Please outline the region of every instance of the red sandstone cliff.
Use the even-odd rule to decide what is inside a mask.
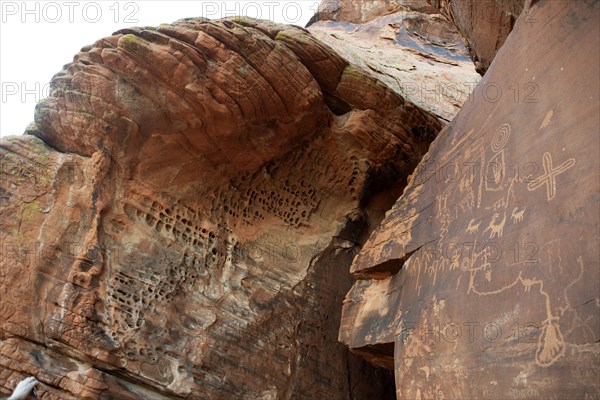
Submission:
[[[361,1],[326,1],[308,29],[237,18],[219,21],[188,19],[154,28],[126,29],[86,47],[52,81],[51,97],[37,106],[35,121],[24,136],[0,140],[0,393],[6,392],[11,380],[34,374],[41,382],[38,393],[42,399],[274,399],[505,398],[598,397],[599,310],[598,221],[598,75],[589,62],[599,59],[598,2]],[[485,75],[480,84],[468,54]]]

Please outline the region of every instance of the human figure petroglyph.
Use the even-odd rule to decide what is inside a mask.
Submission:
[[[490,145],[491,149],[495,154],[492,156],[487,164],[486,169],[485,186],[487,191],[497,191],[502,190],[506,173],[505,152],[504,148],[509,140],[511,132],[511,128],[509,124],[502,124],[495,132]]]
[[[443,258],[426,263],[422,272],[433,278],[440,270],[453,269],[458,265],[460,270],[469,274],[468,293],[480,296],[490,296],[522,287],[526,292],[530,291],[541,296],[542,314],[539,323],[539,335],[534,357],[537,365],[544,368],[554,364],[565,354],[566,346],[559,319],[570,307],[563,291],[565,286],[549,284],[558,278],[569,285],[577,271],[561,266],[560,249],[560,240],[542,245],[549,253],[544,257],[536,257],[530,252],[531,246],[522,244],[525,253],[513,254],[514,248],[510,249],[510,257],[497,253],[498,246],[491,244],[486,240],[502,238],[507,220],[514,224],[522,222],[529,207],[519,203],[516,194],[525,189],[532,191],[546,184],[548,201],[556,196],[556,176],[571,168],[576,162],[573,157],[554,168],[550,153],[543,153],[543,174],[528,183],[519,179],[517,170],[507,176],[506,164],[511,162],[507,157],[511,154],[507,146],[510,135],[510,126],[504,123],[496,132],[489,147],[481,145],[486,150],[476,158],[461,160],[459,156],[454,162],[458,165],[469,165],[473,162],[489,159],[483,168],[472,168],[473,174],[469,179],[464,178],[447,184],[437,202],[443,234],[438,242],[443,243],[448,233],[453,231],[451,225],[461,223],[465,233],[473,237],[472,247],[458,253],[458,257]],[[484,223],[485,230],[480,229],[482,222],[481,216],[476,213],[469,216],[467,227],[461,216],[461,204],[478,184],[483,187],[483,201],[474,202],[475,210],[486,210],[490,212]],[[477,153],[470,150],[469,156]],[[480,209],[479,204],[485,205]],[[538,249],[537,243],[533,248]]]
[[[489,161],[487,165],[486,170],[485,185],[486,191],[498,191],[502,190],[505,176],[506,174],[506,167],[505,163],[504,150],[502,150],[492,157]]]
[[[513,280],[495,279],[498,269],[491,267],[485,252],[487,247],[480,251],[470,252],[469,257],[462,259],[462,270],[470,272],[470,277],[468,293],[485,296],[498,294],[510,289],[521,286],[525,292],[535,292],[542,296],[545,318],[541,321],[535,357],[536,364],[541,367],[548,367],[556,363],[566,352],[566,343],[561,327],[561,317],[567,312],[575,311],[568,298],[567,289],[574,285],[581,278],[584,268],[583,259],[580,255],[576,261],[578,268],[568,265],[563,265],[561,254],[561,239],[555,239],[542,246],[546,255],[538,262],[531,262],[524,260],[514,263],[510,263],[505,259],[503,263],[506,268],[501,269],[503,274],[512,269],[516,272]],[[549,282],[558,280],[567,285],[556,285]]]

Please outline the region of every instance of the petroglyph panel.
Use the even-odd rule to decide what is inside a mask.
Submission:
[[[516,71],[512,80],[534,79],[544,93],[536,103],[517,104],[510,95],[491,102],[474,94],[473,102],[466,104],[450,127],[434,141],[428,154],[412,176],[407,189],[355,259],[351,270],[362,279],[349,293],[344,306],[340,338],[360,354],[370,351],[371,360],[384,362],[375,352],[383,346],[393,344],[398,398],[507,398],[525,395],[535,398],[600,397],[600,378],[597,360],[600,355],[600,255],[598,247],[600,160],[599,142],[589,135],[598,130],[597,119],[590,118],[599,102],[590,81],[598,82],[590,68],[566,75],[564,71],[584,64],[590,52],[598,55],[597,5],[582,2],[568,12],[556,1],[542,1],[535,3],[544,24],[528,24],[522,18],[479,85],[493,82],[502,86],[509,78],[502,71]],[[562,41],[532,50],[526,44],[538,37],[546,37],[573,20]],[[386,295],[378,298],[377,310],[369,308],[369,294],[382,285],[379,269],[396,263],[395,274],[385,277]],[[559,100],[566,92],[585,100],[575,108]],[[561,64],[557,67],[536,61],[541,53]],[[375,311],[388,310],[384,318]],[[581,47],[573,50],[570,43],[578,43]],[[568,61],[560,54],[569,54]]]

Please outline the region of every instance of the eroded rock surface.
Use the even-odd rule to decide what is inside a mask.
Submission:
[[[478,72],[483,75],[510,33],[518,17],[525,11],[528,22],[540,22],[535,4],[538,0],[494,0],[484,1],[462,0],[385,0],[375,1],[353,0],[323,0],[320,4],[317,12],[308,25],[321,21],[335,21],[356,24],[363,24],[383,16],[396,15],[396,20],[399,16],[414,14],[434,15],[440,13],[450,22],[461,35]]]
[[[402,11],[374,18],[365,23],[353,23],[335,20],[321,20],[309,26],[309,31],[322,41],[330,46],[351,63],[365,70],[411,102],[432,113],[445,123],[450,122],[458,112],[480,79],[474,68],[460,35],[449,21],[440,14],[430,14],[413,11]]]
[[[318,10],[308,24],[309,26],[318,21],[325,20],[354,23],[358,24],[367,22],[379,17],[400,12],[409,11],[415,11],[425,13],[435,13],[439,11],[427,0],[389,0],[375,1],[353,0],[323,0],[319,5]]]
[[[36,122],[25,136],[2,140],[0,306],[0,387],[7,388],[9,380],[34,375],[43,383],[37,392],[45,399],[302,399],[389,398],[385,375],[349,353],[337,340],[341,300],[353,282],[347,271],[363,240],[389,208],[442,125],[436,117],[414,105],[301,29],[238,18],[214,22],[192,19],[154,28],[126,29],[84,48],[67,68],[53,78],[50,97],[36,107]]]
[[[340,340],[374,364],[395,369],[397,398],[419,399],[600,398],[600,279],[598,237],[599,170],[598,114],[600,86],[597,71],[590,61],[599,59],[599,6],[597,2],[540,1],[536,3],[538,23],[533,23],[523,14],[473,95],[473,102],[467,102],[454,121],[438,136],[410,180],[406,190],[354,260],[351,271],[358,279],[344,301]],[[491,96],[490,87],[502,90],[503,95]]]
[[[512,29],[518,17],[525,11],[525,19],[530,23],[542,23],[537,14],[538,9],[535,4],[537,0],[501,0],[484,1],[462,0],[427,0],[455,25],[462,34],[468,45],[469,51],[478,71],[482,76],[488,68],[498,51],[504,43]]]

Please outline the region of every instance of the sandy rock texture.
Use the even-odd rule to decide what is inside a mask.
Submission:
[[[495,55],[502,46],[513,27],[517,18],[525,11],[529,22],[539,21],[536,15],[537,11],[535,4],[538,0],[484,0],[480,1],[468,0],[377,0],[373,1],[355,0],[324,0],[320,3],[318,11],[308,24],[310,25],[318,21],[325,21],[329,20],[357,24],[363,24],[383,16],[396,15],[396,20],[401,16],[409,16],[415,12],[419,14],[432,15],[440,13],[444,16],[444,21],[452,24],[461,35],[478,72],[483,75],[489,66]],[[436,24],[437,28],[443,27],[443,24]]]
[[[0,141],[1,172],[0,197],[2,255],[0,269],[0,392],[5,393],[11,380],[34,374],[42,383],[37,393],[44,399],[351,399],[394,398],[391,373],[373,368],[337,341],[342,299],[354,281],[347,272],[362,243],[391,206],[442,125],[436,116],[418,107],[322,43],[304,29],[239,18],[217,21],[190,19],[154,28],[125,29],[86,47],[52,81],[51,95],[36,107],[35,122],[24,135]]]
[[[599,60],[600,10],[597,2],[536,1],[536,23],[523,13],[473,94],[473,101],[466,103],[452,123],[440,133],[410,179],[409,185],[352,263],[351,271],[357,280],[345,299],[339,340],[375,365],[395,369],[397,399],[600,398],[600,277],[598,240],[600,179],[600,147],[597,136],[600,83],[592,60]]]
[[[462,38],[454,26],[441,14],[430,14],[414,11],[401,11],[377,17],[363,23],[354,23],[335,20],[322,20],[309,25],[308,30],[320,40],[330,46],[351,63],[365,70],[405,98],[438,117],[442,123],[446,124],[454,118],[480,79],[470,59]]]
[[[599,80],[596,65],[600,55],[600,6],[595,0],[325,0],[307,29],[242,18],[211,21],[196,17],[154,27],[124,29],[85,47],[53,78],[50,96],[39,104],[25,135],[0,141],[0,395],[8,394],[11,382],[33,374],[39,380],[38,397],[46,400],[71,399],[358,399],[600,399],[600,237]]]
[[[478,72],[482,75],[486,72],[493,59],[506,40],[520,14],[525,13],[524,19],[531,23],[542,23],[537,14],[538,8],[534,5],[538,0],[495,0],[485,1],[463,0],[428,0],[433,6],[453,23],[462,34],[467,44],[472,59],[476,66]]]

